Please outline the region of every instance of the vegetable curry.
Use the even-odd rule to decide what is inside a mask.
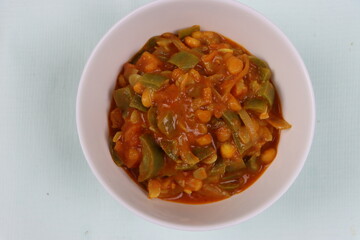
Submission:
[[[279,140],[279,131],[292,127],[282,117],[279,99],[271,79],[271,70],[266,62],[254,56],[240,45],[217,33],[209,31],[200,31],[200,27],[196,25],[179,31],[175,34],[167,33],[150,38],[141,50],[123,66],[118,78],[109,115],[110,149],[114,162],[125,170],[147,193],[149,197],[191,204],[206,203],[222,200],[242,191],[251,185],[264,171],[274,159],[277,153],[277,144]]]

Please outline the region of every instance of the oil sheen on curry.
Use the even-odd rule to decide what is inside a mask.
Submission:
[[[280,102],[273,84],[269,65],[263,60],[253,55],[243,47],[218,33],[210,31],[201,31],[198,25],[150,38],[134,57],[124,64],[118,77],[109,114],[110,149],[114,162],[125,170],[147,193],[149,198],[158,198],[171,201],[194,204],[207,203],[225,199],[244,190],[257,180],[276,157],[280,131],[292,127],[282,118]]]

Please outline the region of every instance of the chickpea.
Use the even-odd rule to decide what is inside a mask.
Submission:
[[[208,128],[207,128],[206,124],[199,124],[198,127],[199,132],[202,134],[206,134],[208,132]]]
[[[145,87],[139,82],[137,82],[134,86],[133,88],[136,93],[141,94],[142,94],[145,89]]]
[[[212,140],[212,136],[209,134],[205,134],[207,135],[204,135],[196,139],[196,142],[199,144],[197,145],[203,146],[211,144]]]
[[[234,155],[236,150],[235,146],[231,145],[233,144],[227,143],[223,143],[220,148],[220,151],[223,158],[232,158]]]
[[[263,162],[267,164],[271,162],[275,159],[276,155],[276,150],[274,148],[270,148],[266,150],[262,153],[260,158],[262,162]]]
[[[146,107],[151,107],[152,105],[153,96],[153,92],[150,88],[146,88],[143,92],[142,97],[142,104]]]
[[[224,142],[230,139],[231,135],[231,132],[229,128],[225,127],[220,127],[220,128],[216,130],[216,136],[217,138],[220,142]]]
[[[149,198],[156,198],[160,195],[161,189],[161,185],[160,181],[154,179],[150,179],[148,183],[148,186]]]
[[[203,34],[201,31],[196,31],[192,33],[192,37],[198,39],[202,38]]]
[[[199,40],[195,38],[188,36],[186,38],[185,36],[185,40],[184,38],[186,45],[187,45],[192,48],[195,48],[200,46],[201,44]]]
[[[203,123],[207,123],[208,122],[211,120],[212,115],[211,111],[206,110],[202,110],[198,109],[200,110],[196,110],[195,114],[199,120]]]
[[[130,148],[128,151],[126,162],[127,167],[131,168],[135,166],[138,162],[140,159],[140,154],[136,148]]]

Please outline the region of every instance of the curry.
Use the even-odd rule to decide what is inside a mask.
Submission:
[[[227,198],[244,190],[257,180],[276,157],[280,131],[292,127],[282,117],[280,101],[272,80],[272,73],[267,62],[253,55],[243,47],[218,33],[210,31],[201,31],[198,24],[175,33],[166,33],[150,38],[139,52],[124,65],[118,77],[109,114],[110,149],[114,162],[125,170],[147,193],[149,197],[178,202],[196,204],[213,202]]]

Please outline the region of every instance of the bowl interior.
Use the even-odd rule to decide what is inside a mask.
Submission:
[[[120,21],[108,32],[94,50],[86,66],[79,86],[77,104],[77,122],[80,141],[86,158],[93,172],[108,191],[118,200],[133,211],[149,220],[178,229],[199,230],[219,228],[241,222],[257,214],[269,206],[287,190],[302,168],[311,144],[314,127],[314,99],[310,81],[305,67],[295,49],[283,34],[272,24],[259,14],[245,6],[232,1],[188,1],[174,0],[172,1],[156,1],[137,10]],[[152,36],[190,26],[198,23],[202,29],[216,31],[241,44],[252,53],[264,59],[269,63],[274,75],[274,81],[281,99],[284,117],[293,125],[291,130],[282,132],[279,145],[277,158],[259,180],[244,192],[222,201],[203,205],[188,205],[156,200],[149,200],[144,193],[127,175],[123,170],[115,166],[109,154],[107,142],[107,116],[113,88],[118,74],[123,64]]]

